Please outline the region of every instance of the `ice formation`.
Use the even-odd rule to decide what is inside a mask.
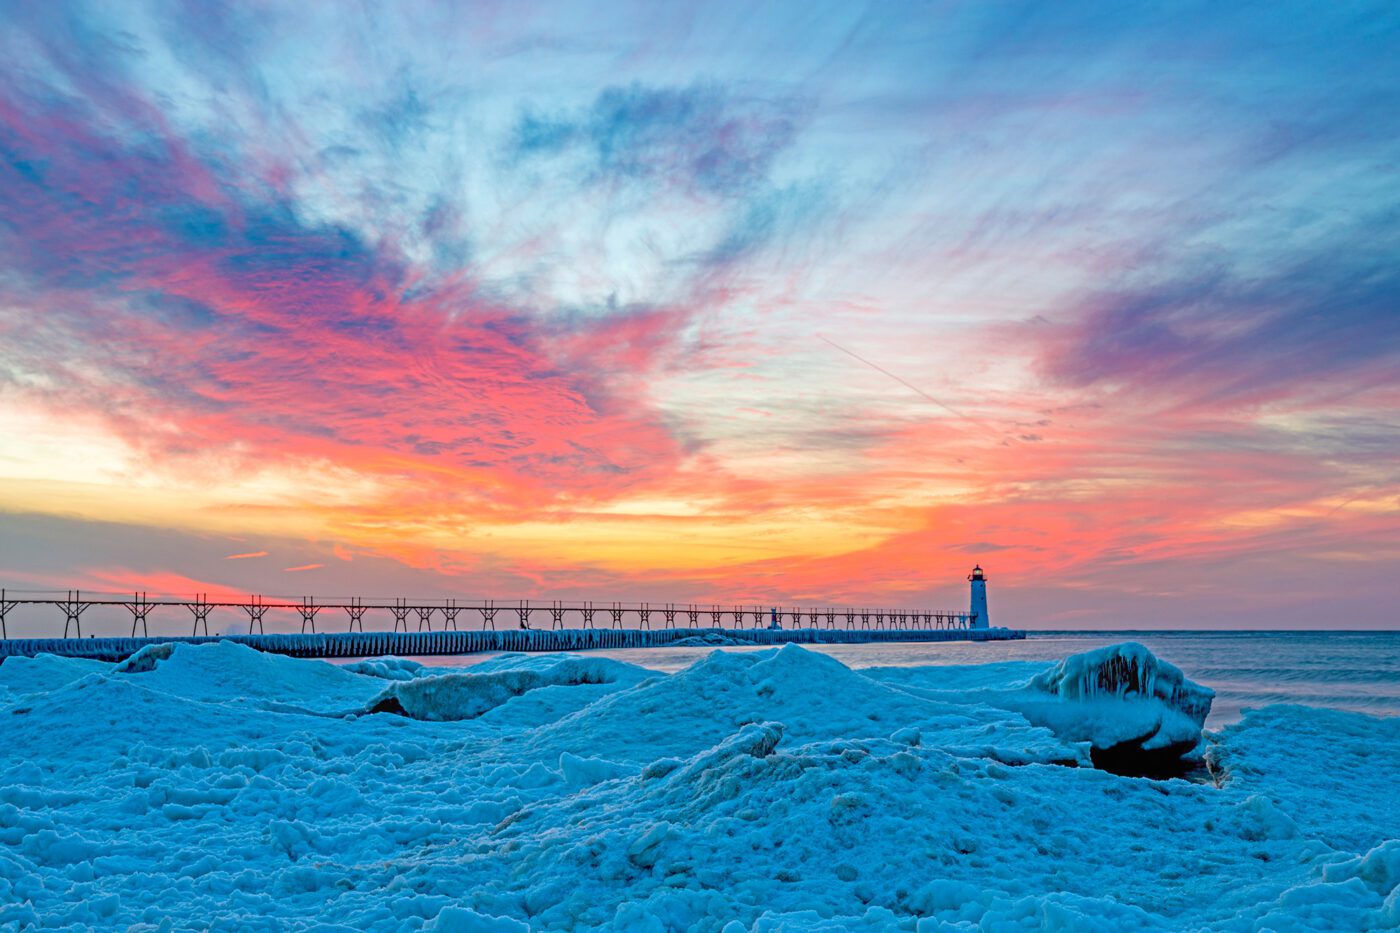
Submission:
[[[1178,668],[1157,658],[1144,646],[1134,643],[1123,643],[1072,655],[1033,679],[1030,686],[1072,700],[1094,700],[1100,698],[1156,700],[1193,721],[1198,730],[1204,726],[1215,692],[1189,681]]]
[[[1057,738],[1080,747],[1090,762],[1118,773],[1164,777],[1181,774],[1197,766],[1202,748],[1202,729],[1214,696],[1210,689],[1189,681],[1179,669],[1153,656],[1145,647],[1129,642],[1073,655],[1052,666],[1028,662],[1013,662],[958,669],[940,668],[871,669],[865,675],[932,699],[973,701],[1022,716],[1029,722],[1050,730]]]
[[[346,666],[265,656],[232,644],[182,647],[125,667],[44,657],[0,666],[0,928],[394,929],[518,933],[528,930],[842,931],[1393,929],[1400,923],[1400,812],[1388,763],[1400,760],[1400,721],[1295,707],[1261,709],[1220,733],[1208,754],[1220,784],[1128,778],[1091,767],[1094,744],[1138,729],[1138,709],[1173,710],[1198,730],[1199,694],[1178,672],[1132,645],[1058,666],[1022,664],[856,671],[804,648],[712,653],[673,676],[588,656],[505,656],[447,675],[388,658]],[[395,714],[369,712],[389,695],[402,707]],[[1130,730],[1111,726],[1115,703],[1134,724]]]
[[[1023,703],[1019,708],[1029,719],[1047,726],[1064,739],[1090,742],[1094,763],[1119,772],[1148,774],[1171,771],[1183,757],[1189,758],[1200,749],[1201,733],[1215,693],[1187,679],[1177,667],[1158,659],[1141,644],[1123,643],[1073,655],[1031,679],[1029,688],[1060,699],[1059,703]]]
[[[382,657],[378,658],[370,658],[344,665],[343,669],[351,673],[367,675],[387,680],[408,681],[429,674],[422,663],[403,658],[391,657]]]
[[[490,662],[472,671],[430,675],[410,679],[398,678],[367,706],[364,712],[396,712],[416,719],[432,721],[455,721],[473,719],[513,698],[534,690],[552,686],[606,685],[642,677],[640,669],[609,660],[547,655],[519,662],[520,666],[501,670],[490,670]]]

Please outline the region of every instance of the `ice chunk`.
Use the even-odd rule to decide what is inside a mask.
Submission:
[[[648,867],[655,863],[654,851],[670,834],[672,827],[668,821],[660,821],[649,826],[631,842],[627,850],[628,859],[639,866]]]
[[[132,655],[116,665],[112,670],[116,673],[140,673],[152,671],[161,662],[170,658],[178,643],[174,642],[164,642],[145,645]]]
[[[619,669],[632,666],[597,658],[555,657],[553,663],[541,669],[515,668],[478,673],[474,671],[450,673],[391,684],[368,705],[368,712],[391,712],[426,721],[456,721],[474,719],[518,696],[543,687],[611,683],[618,675]]]
[[[1231,824],[1236,834],[1247,841],[1259,841],[1271,839],[1289,839],[1298,836],[1297,826],[1288,815],[1279,810],[1272,800],[1262,795],[1251,795],[1238,805]]]
[[[634,773],[635,769],[606,759],[598,758],[584,758],[565,752],[560,755],[559,768],[567,785],[572,788],[580,788]]]
[[[1342,881],[1358,877],[1364,885],[1382,896],[1386,896],[1400,887],[1400,839],[1391,839],[1377,846],[1364,855],[1341,864],[1329,866],[1324,870],[1324,879],[1329,882]]]
[[[944,701],[981,704],[1021,714],[1029,723],[1049,729],[1061,740],[1081,750],[1080,762],[1124,774],[1170,775],[1194,764],[1203,726],[1214,696],[1213,691],[1187,680],[1179,669],[1155,657],[1143,645],[1123,643],[1068,657],[1054,666],[1024,662],[1009,662],[969,667],[894,668],[866,670],[867,675],[916,695]]]
[[[1030,721],[1048,728],[1067,741],[1090,743],[1094,765],[1116,773],[1162,777],[1183,773],[1197,762],[1203,726],[1215,692],[1187,679],[1178,668],[1159,659],[1141,644],[1123,643],[1073,655],[1031,679],[1024,691],[1006,693],[1003,703],[1020,712]]]
[[[1122,699],[1156,699],[1195,722],[1198,729],[1203,727],[1214,697],[1214,691],[1188,680],[1177,667],[1159,659],[1141,644],[1129,642],[1096,649],[1067,657],[1052,668],[1032,678],[1030,686],[1070,700],[1086,700],[1108,697]]]
[[[422,663],[403,658],[389,656],[389,657],[370,658],[344,665],[343,669],[352,673],[388,680],[403,681],[411,680],[421,676],[426,669]]]

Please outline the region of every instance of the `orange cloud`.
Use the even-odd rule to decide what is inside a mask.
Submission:
[[[140,571],[121,568],[99,568],[86,571],[92,589],[108,592],[125,593],[143,593],[154,599],[159,597],[189,599],[202,594],[212,600],[246,600],[247,593],[227,585],[190,577],[179,573],[166,571]]]

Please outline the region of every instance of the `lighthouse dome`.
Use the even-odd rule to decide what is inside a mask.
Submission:
[[[977,565],[969,576],[968,580],[985,580],[985,575],[980,565]]]

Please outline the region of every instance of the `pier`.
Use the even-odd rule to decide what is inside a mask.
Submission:
[[[983,641],[1025,637],[1023,632],[977,627],[977,613],[950,610],[737,606],[576,601],[481,601],[345,598],[322,601],[315,598],[209,598],[206,593],[187,598],[151,598],[147,593],[86,595],[76,590],[52,594],[17,593],[0,589],[0,658],[49,654],[112,661],[124,659],[149,644],[172,642],[195,644],[226,639],[268,652],[308,658],[345,658],[384,655],[444,655],[510,651],[571,651],[605,648],[657,647],[687,642],[761,645],[917,641]],[[125,610],[132,626],[128,637],[83,637],[83,616],[95,607]],[[63,620],[61,636],[10,639],[7,624],[20,608],[49,611],[54,629]],[[190,635],[150,635],[150,617],[158,610],[191,623]],[[235,614],[249,626],[246,634],[211,634],[209,620],[215,610]],[[290,614],[300,621],[300,632],[267,634],[263,620],[269,611]],[[332,632],[316,630],[338,616],[345,629]]]

